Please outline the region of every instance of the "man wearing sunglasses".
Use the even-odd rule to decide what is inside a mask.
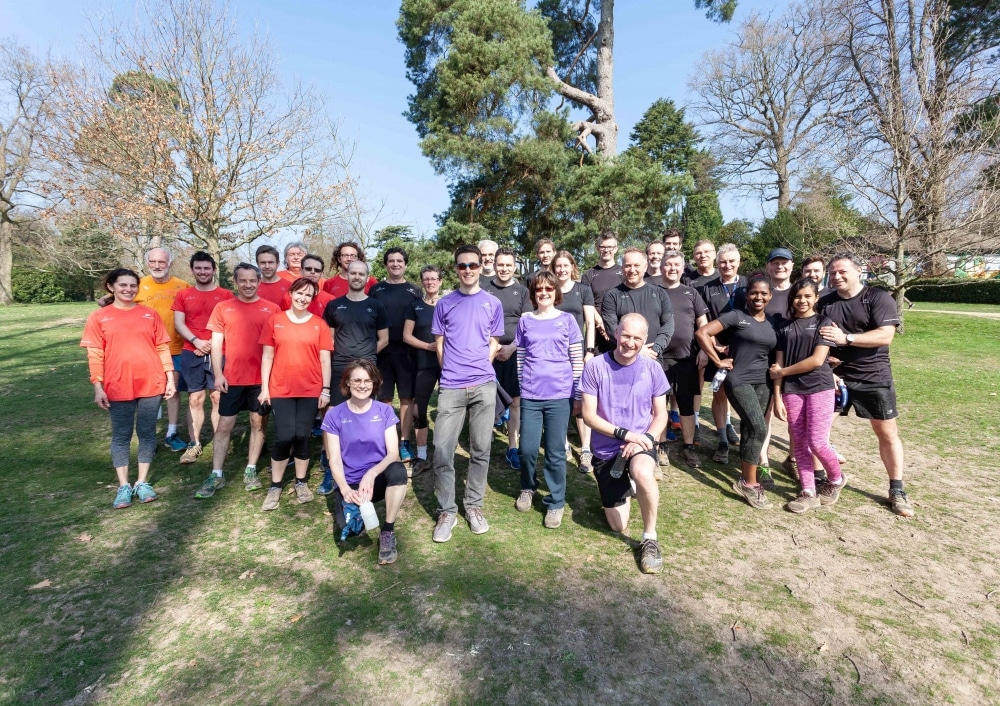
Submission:
[[[481,252],[472,244],[457,247],[454,258],[460,287],[439,300],[434,313],[432,332],[436,336],[437,353],[441,366],[434,444],[435,493],[441,508],[433,535],[434,542],[447,542],[457,521],[455,451],[467,412],[469,417],[469,459],[464,501],[467,521],[473,534],[483,534],[490,529],[482,511],[488,471],[496,402],[496,384],[492,361],[500,346],[498,338],[504,333],[502,305],[498,299],[480,288]]]

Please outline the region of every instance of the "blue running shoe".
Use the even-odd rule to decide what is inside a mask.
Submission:
[[[120,486],[116,494],[113,506],[114,509],[123,509],[131,506],[133,492],[132,487],[128,484]]]
[[[509,448],[506,453],[505,457],[512,469],[516,470],[520,470],[520,465],[519,452],[517,448]]]
[[[175,433],[166,437],[163,444],[172,451],[175,452],[181,452],[186,450],[187,444]]]
[[[317,489],[317,493],[324,496],[332,493],[334,483],[331,469],[327,467],[324,472],[323,480]]]
[[[314,423],[311,433],[312,437],[318,438],[323,436],[323,431],[321,427],[321,420],[316,419]]]
[[[411,452],[409,441],[405,440],[400,442],[399,453],[400,460],[405,463],[413,461],[414,456],[412,450]]]
[[[678,437],[677,436],[675,431],[673,428],[669,428],[666,433],[666,440],[671,441],[676,441]]]
[[[155,501],[158,497],[151,485],[147,482],[137,482],[134,487],[133,491],[136,498],[139,502],[144,503]]]

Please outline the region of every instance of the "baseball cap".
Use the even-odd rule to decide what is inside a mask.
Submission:
[[[769,262],[777,258],[781,258],[789,260],[793,260],[794,259],[791,251],[786,248],[779,247],[771,250],[768,254],[766,262]]]

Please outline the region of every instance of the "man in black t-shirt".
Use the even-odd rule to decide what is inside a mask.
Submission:
[[[791,286],[791,281],[793,262],[793,255],[787,248],[779,247],[771,250],[767,257],[766,272],[771,284],[772,298],[765,310],[766,314],[783,322],[788,318],[788,297]]]
[[[703,240],[696,242],[693,249],[694,266],[689,265],[684,269],[689,281],[685,283],[693,287],[698,288],[717,276],[716,261],[717,254],[715,246],[711,241]]]
[[[844,381],[848,389],[849,403],[859,417],[869,419],[878,440],[880,455],[889,477],[889,501],[894,513],[910,518],[915,514],[903,488],[904,455],[896,420],[898,413],[894,384],[889,357],[889,348],[900,320],[895,302],[887,292],[865,286],[861,281],[861,265],[851,254],[834,255],[828,267],[830,285],[835,291],[820,300],[818,310],[832,320],[832,324],[820,329],[821,336],[839,346],[831,350],[830,363],[838,363],[834,370]],[[828,483],[819,492],[839,492],[839,488],[830,489]]]
[[[380,390],[376,392],[379,400],[390,405],[397,391],[400,402],[400,460],[407,464],[414,457],[408,440],[412,424],[412,407],[416,374],[416,367],[413,351],[403,340],[403,327],[407,308],[413,300],[421,298],[420,288],[405,280],[405,272],[409,256],[401,247],[387,249],[383,256],[383,262],[387,271],[386,279],[372,286],[368,295],[383,304],[389,318],[389,343],[379,355],[377,363],[383,382]]]
[[[597,244],[599,259],[598,263],[584,272],[581,278],[581,284],[589,287],[593,293],[598,312],[595,322],[595,327],[597,335],[595,341],[598,351],[602,353],[609,352],[615,348],[614,329],[606,331],[600,312],[601,304],[606,293],[623,282],[622,268],[618,266],[616,258],[618,243],[616,236],[609,231],[605,231],[598,239]]]
[[[646,246],[647,269],[644,275],[644,279],[647,283],[659,286],[663,286],[662,277],[662,261],[666,250],[662,242],[658,241],[653,241]]]
[[[830,351],[830,363],[837,363],[835,370],[847,386],[848,402],[845,413],[852,407],[858,416],[870,421],[878,441],[878,451],[889,477],[889,503],[896,514],[913,518],[914,512],[903,488],[903,445],[896,422],[899,412],[896,406],[896,390],[889,361],[889,348],[899,323],[899,316],[894,299],[885,291],[861,284],[861,264],[848,253],[834,255],[827,268],[834,291],[819,300],[819,311],[829,317],[834,323],[820,329],[820,335],[839,346]],[[819,492],[831,492],[827,483]]]
[[[522,314],[533,309],[528,289],[514,280],[516,260],[513,250],[506,248],[499,248],[496,253],[494,265],[497,273],[482,289],[499,299],[502,305],[504,322],[504,332],[499,341],[500,345],[493,362],[498,382],[513,399],[509,408],[508,433],[508,450],[505,457],[513,469],[520,470],[519,448],[520,414],[519,406],[520,398],[520,388],[517,370],[515,336],[518,322]]]

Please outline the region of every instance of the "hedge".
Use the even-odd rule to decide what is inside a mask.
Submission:
[[[66,301],[66,294],[59,282],[57,274],[33,270],[15,268],[12,273],[12,294],[15,301],[19,303],[33,304],[44,303],[56,303]]]
[[[977,279],[958,279],[950,278],[936,281],[931,281],[911,287],[906,290],[906,296],[913,302],[931,302],[977,304],[993,304],[1000,305],[1000,279],[981,280]]]

